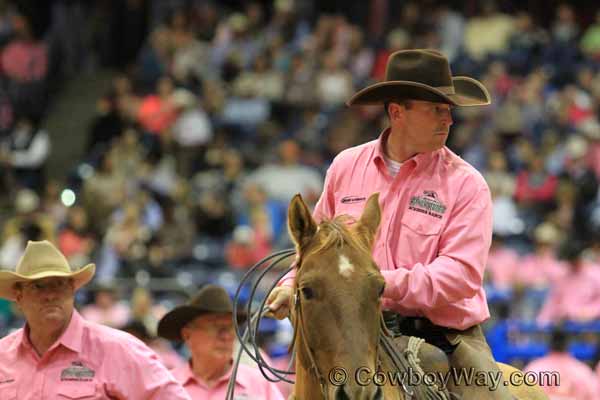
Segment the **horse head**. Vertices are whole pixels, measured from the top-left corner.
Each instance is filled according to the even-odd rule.
[[[296,195],[291,201],[288,212],[288,229],[297,249],[298,258],[294,303],[292,307],[292,319],[296,327],[295,346],[297,353],[296,374],[296,396],[303,399],[315,398],[373,400],[382,398],[381,389],[375,385],[360,385],[372,377],[378,368],[378,342],[380,330],[380,300],[384,287],[384,280],[371,255],[372,247],[380,222],[381,214],[377,194],[373,194],[368,200],[361,216],[357,221],[349,221],[349,217],[342,216],[316,223],[300,195]],[[344,370],[347,378],[344,384],[340,384]]]

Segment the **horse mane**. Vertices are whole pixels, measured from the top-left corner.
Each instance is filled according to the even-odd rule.
[[[349,223],[357,221],[354,218],[348,215],[341,215],[331,219],[325,219],[319,223],[317,234],[318,241],[314,248],[311,252],[316,253],[324,251],[334,246],[338,249],[340,249],[347,245],[354,249],[357,249],[370,255],[371,252],[364,242],[357,238],[357,233],[348,226]]]

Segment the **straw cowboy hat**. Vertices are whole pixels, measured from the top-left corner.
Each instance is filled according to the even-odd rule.
[[[358,105],[379,104],[394,100],[407,99],[421,100],[446,103],[458,106],[472,106],[487,105],[491,103],[490,95],[482,83],[470,77],[452,76],[447,58],[438,51],[426,49],[416,49],[414,50],[402,50],[392,53],[389,57],[386,68],[385,81],[371,85],[354,94],[347,103],[348,106]]]
[[[157,331],[159,336],[172,341],[182,341],[181,332],[182,328],[197,317],[201,315],[209,313],[224,314],[233,314],[233,307],[231,299],[225,289],[216,285],[208,284],[201,289],[187,304],[175,308],[165,315],[159,322]],[[241,311],[238,314],[238,321],[245,320],[246,314]]]
[[[73,270],[64,256],[56,247],[49,242],[45,241],[28,241],[26,248],[23,255],[17,264],[15,272],[0,270],[0,298],[4,298],[13,301],[15,300],[14,285],[19,282],[26,282],[49,277],[67,277],[73,279],[75,290],[80,288],[91,280],[95,272],[95,265],[91,263],[82,268],[77,270]]]

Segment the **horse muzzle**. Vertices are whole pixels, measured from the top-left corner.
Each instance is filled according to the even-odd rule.
[[[371,385],[367,386],[352,386],[342,385],[344,386],[339,386],[334,389],[332,399],[337,400],[383,400],[383,395],[380,387]]]

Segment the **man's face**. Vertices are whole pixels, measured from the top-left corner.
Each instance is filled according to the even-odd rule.
[[[228,363],[232,358],[234,338],[234,328],[231,314],[206,314],[198,317],[186,325],[182,330],[182,336],[192,355],[193,359],[203,362],[222,363]]]
[[[423,153],[438,150],[444,146],[448,137],[450,127],[453,122],[451,114],[451,105],[444,103],[436,103],[425,101],[411,100],[408,106],[402,106],[391,102],[390,113],[398,111],[402,114],[402,118],[398,119],[392,118],[392,123],[397,120],[401,124],[403,133],[402,141],[405,141],[406,146],[416,153]]]
[[[22,283],[16,289],[16,302],[23,313],[29,325],[34,329],[59,329],[65,326],[69,322],[74,306],[74,289],[73,280],[66,278],[50,277]]]

